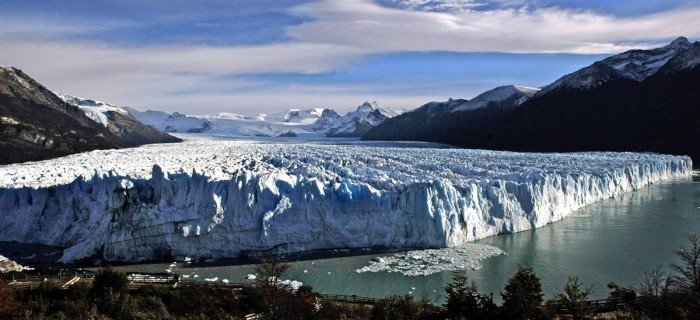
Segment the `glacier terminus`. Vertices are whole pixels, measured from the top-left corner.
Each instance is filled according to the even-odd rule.
[[[579,153],[525,153],[428,147],[386,146],[379,143],[286,143],[184,136],[184,143],[147,145],[136,148],[92,151],[49,160],[0,166],[0,240],[65,247],[60,262],[70,262],[86,259],[129,262],[173,258],[201,259],[287,253],[340,248],[384,248],[399,249],[455,247],[480,238],[536,228],[561,219],[586,204],[638,189],[655,182],[691,175],[692,163],[690,157],[640,153],[583,152]]]

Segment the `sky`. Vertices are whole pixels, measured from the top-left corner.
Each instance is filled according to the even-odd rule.
[[[0,65],[17,67],[54,91],[131,107],[199,115],[226,112],[245,114],[271,113],[293,108],[330,107],[340,112],[351,110],[365,101],[376,101],[386,107],[409,110],[430,101],[443,101],[449,98],[469,98],[496,86],[514,84],[537,87],[546,85],[566,74],[613,54],[636,48],[649,48],[664,45],[680,35],[693,40],[700,39],[700,0],[330,0],[128,1],[0,0]]]

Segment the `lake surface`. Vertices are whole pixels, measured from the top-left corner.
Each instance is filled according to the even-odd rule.
[[[508,254],[485,259],[481,270],[467,270],[468,276],[476,282],[481,292],[492,293],[497,300],[506,280],[512,276],[519,264],[530,264],[542,279],[544,291],[548,297],[561,291],[568,276],[577,276],[587,285],[593,285],[595,299],[607,296],[607,283],[614,281],[626,285],[634,285],[646,271],[659,266],[666,268],[675,260],[674,250],[686,244],[687,235],[700,233],[700,180],[697,174],[693,178],[664,182],[590,205],[560,221],[535,230],[486,238],[475,242],[499,247]],[[286,278],[312,285],[317,292],[375,297],[408,293],[437,302],[443,301],[444,286],[452,279],[452,272],[442,272],[426,276],[406,276],[395,273],[356,273],[356,269],[364,267],[372,257],[390,255],[394,253],[372,254],[307,260],[293,262]],[[162,272],[167,269],[192,277],[198,275],[197,280],[216,277],[234,282],[245,282],[245,276],[253,271],[254,265],[216,266],[196,266],[180,262],[173,268],[166,263],[121,267],[125,270],[147,272]]]

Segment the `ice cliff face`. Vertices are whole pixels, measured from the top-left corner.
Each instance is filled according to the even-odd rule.
[[[456,149],[393,148],[358,145],[269,144],[213,140],[191,140],[177,145],[150,145],[132,149],[95,151],[52,160],[0,167],[0,240],[65,246],[61,261],[67,262],[90,257],[124,261],[136,261],[169,257],[213,258],[268,252],[281,253],[320,249],[359,247],[423,248],[452,246],[499,233],[527,230],[561,219],[581,206],[662,180],[691,174],[691,161],[687,157],[626,153],[535,154]]]

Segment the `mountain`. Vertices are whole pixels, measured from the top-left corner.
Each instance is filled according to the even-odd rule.
[[[332,137],[360,137],[372,128],[384,122],[388,119],[399,114],[396,112],[382,107],[375,101],[371,102],[365,102],[354,111],[348,113],[330,126],[326,132],[327,136]]]
[[[330,109],[318,108],[312,108],[310,109],[291,109],[287,111],[275,114],[265,115],[267,114],[261,114],[256,118],[269,122],[280,122],[300,124],[310,124],[315,122],[322,117],[324,111]]]
[[[137,143],[135,137],[128,132],[130,127],[123,127],[117,130],[112,130],[87,116],[85,112],[78,107],[65,102],[49,90],[18,69],[0,66],[0,164],[40,160],[97,149],[108,149],[135,146],[143,143]],[[173,137],[157,135],[143,137],[140,141],[157,142],[175,141]],[[122,118],[118,114],[112,118]]]
[[[124,108],[142,122],[168,132],[204,133],[218,135],[244,137],[360,137],[370,129],[375,126],[398,114],[398,112],[384,108],[375,102],[365,102],[355,110],[342,116],[333,110],[324,108],[292,109],[277,113],[249,116],[231,113],[221,113],[204,116],[185,116],[179,113],[169,114],[157,111],[147,111],[143,112],[132,109]]]
[[[419,140],[446,143],[462,147],[500,150],[558,152],[599,150],[610,151],[646,151],[690,155],[697,162],[700,158],[700,89],[700,42],[690,43],[686,38],[678,38],[667,46],[651,50],[633,50],[607,58],[563,77],[539,91],[516,108],[480,108],[461,111],[454,107],[454,112],[442,112],[429,119],[419,114],[406,114],[390,120],[370,130],[363,138],[370,140]],[[414,129],[409,123],[421,122]]]
[[[628,79],[638,81],[642,81],[655,74],[670,61],[678,55],[692,49],[693,45],[685,37],[680,37],[666,46],[650,50],[632,50],[610,57],[563,77],[551,84],[547,86],[541,91],[541,95],[558,90],[584,90],[593,89],[609,82],[619,81],[622,79]]]
[[[487,91],[470,100],[466,101],[462,104],[451,110],[451,112],[469,111],[484,108],[495,108],[510,109],[519,106],[536,94],[541,89],[514,85],[508,85],[495,88]]]
[[[495,88],[478,95],[471,100],[459,99],[450,99],[444,102],[430,102],[412,111],[404,113],[396,117],[392,118],[368,131],[362,138],[368,140],[419,140],[434,141],[438,138],[433,138],[446,122],[450,122],[452,116],[458,116],[463,113],[469,113],[480,112],[484,113],[501,112],[510,112],[535,95],[540,89],[514,85],[508,85]]]
[[[109,131],[120,139],[119,144],[126,146],[135,146],[152,143],[177,142],[182,141],[152,127],[142,123],[134,117],[125,109],[108,103],[67,95],[57,94],[57,96],[67,103],[76,106],[85,113],[85,115]]]
[[[156,129],[164,132],[181,133],[200,133],[206,131],[211,127],[211,123],[207,120],[189,116],[176,112],[170,114],[165,112],[152,110],[140,111],[127,107],[121,108],[126,111],[141,122]]]

